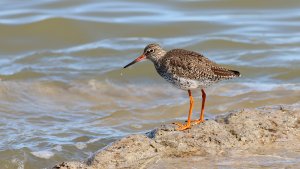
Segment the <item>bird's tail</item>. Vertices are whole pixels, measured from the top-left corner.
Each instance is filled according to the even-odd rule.
[[[232,70],[228,70],[230,71],[237,77],[241,77],[241,75],[239,71]]]
[[[233,70],[229,70],[225,68],[214,68],[210,69],[212,70],[214,74],[221,77],[226,79],[226,78],[228,79],[236,77],[240,77],[241,76],[240,72]]]

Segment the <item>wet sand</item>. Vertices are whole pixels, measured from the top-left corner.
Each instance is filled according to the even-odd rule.
[[[290,105],[267,106],[254,109],[248,109],[236,110],[231,112],[206,121],[202,124],[193,126],[192,129],[181,131],[176,131],[174,125],[164,125],[145,134],[136,134],[125,137],[98,151],[85,162],[64,162],[52,168],[55,169],[67,169],[84,168],[88,169],[117,168],[150,168],[154,169],[169,168],[209,168],[213,167],[230,168],[297,168],[300,164],[300,103]]]

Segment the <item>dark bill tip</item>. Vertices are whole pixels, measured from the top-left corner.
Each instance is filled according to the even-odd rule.
[[[143,54],[137,58],[122,68],[126,68],[132,65],[137,62],[144,60],[146,58],[144,54]]]
[[[138,61],[135,60],[131,62],[122,68],[126,68],[132,65]]]

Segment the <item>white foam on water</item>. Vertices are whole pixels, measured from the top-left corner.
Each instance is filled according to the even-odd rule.
[[[24,169],[24,161],[16,158],[15,158],[11,160],[12,162],[13,163],[17,165],[17,169]]]
[[[102,138],[98,137],[100,138],[89,139],[91,140],[87,141],[87,143],[93,143],[98,141]]]
[[[54,153],[50,151],[46,150],[44,150],[40,151],[32,152],[30,153],[37,157],[45,159],[50,159],[53,155],[54,157]]]
[[[86,148],[87,147],[86,143],[80,142],[79,142],[75,144],[76,148],[81,149],[79,150]]]
[[[139,124],[131,124],[130,126],[133,128],[137,129],[141,129],[143,126]]]
[[[53,148],[53,149],[57,151],[62,151],[62,146],[60,145],[58,145]]]
[[[300,84],[298,83],[293,83],[295,84],[290,83],[280,84],[265,83],[249,82],[242,82],[244,83],[239,83],[238,87],[236,84],[232,84],[230,88],[229,84],[231,83],[228,83],[224,85],[220,85],[216,88],[210,89],[211,92],[210,93],[214,92],[216,94],[214,95],[227,96],[235,96],[251,92],[255,91],[260,92],[280,91],[281,90],[300,90]],[[232,87],[236,87],[234,89],[234,91]]]

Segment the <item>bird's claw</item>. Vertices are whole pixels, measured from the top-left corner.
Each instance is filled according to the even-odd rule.
[[[204,122],[206,120],[202,119],[197,119],[199,120],[193,120],[191,121],[192,125],[196,125]]]
[[[179,127],[175,129],[178,131],[182,131],[188,129],[192,128],[191,127],[191,125],[187,123],[187,124],[176,123],[172,123],[178,126]]]

